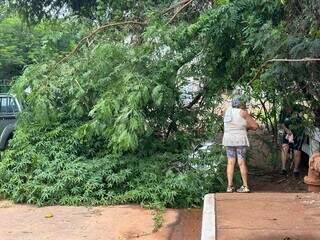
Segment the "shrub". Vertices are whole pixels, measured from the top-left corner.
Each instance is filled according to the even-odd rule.
[[[73,130],[61,127],[52,130],[41,136],[26,133],[18,130],[16,137],[11,143],[12,148],[8,150],[0,164],[0,194],[17,202],[25,202],[40,205],[38,206],[55,204],[74,205],[84,204],[88,205],[134,203],[149,205],[155,204],[170,207],[188,207],[201,205],[204,194],[214,191],[218,191],[225,187],[225,179],[224,175],[225,159],[219,146],[213,147],[210,153],[202,153],[196,158],[187,153],[174,154],[170,153],[160,153],[147,156],[136,154],[117,155],[111,154],[99,157],[85,157],[81,154],[86,147],[81,145],[73,135]]]

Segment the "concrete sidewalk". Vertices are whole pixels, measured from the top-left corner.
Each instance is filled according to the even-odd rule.
[[[223,193],[215,195],[216,215],[216,240],[320,240],[320,194],[310,193],[258,193],[242,194],[238,193],[226,194]]]

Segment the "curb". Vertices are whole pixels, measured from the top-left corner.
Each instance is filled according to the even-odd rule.
[[[203,214],[202,219],[202,223],[201,240],[216,240],[216,222],[215,203],[215,194],[208,194],[204,196]]]

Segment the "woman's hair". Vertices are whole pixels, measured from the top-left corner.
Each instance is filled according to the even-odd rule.
[[[235,96],[234,98],[233,96],[232,103],[232,107],[235,108],[246,108],[246,100],[241,96]]]

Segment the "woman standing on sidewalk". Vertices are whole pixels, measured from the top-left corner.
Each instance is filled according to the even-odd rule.
[[[257,130],[259,126],[255,120],[251,116],[246,109],[246,102],[240,97],[235,97],[232,101],[232,106],[226,112],[224,118],[224,126],[223,145],[225,146],[228,160],[227,169],[227,173],[228,183],[227,192],[234,192],[233,182],[234,168],[237,159],[240,170],[243,184],[236,192],[250,192],[248,184],[248,173],[245,156],[249,142],[247,135],[247,130]]]

